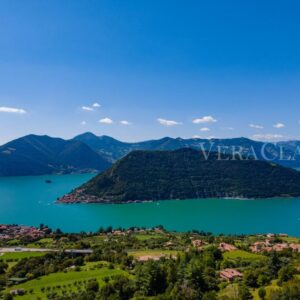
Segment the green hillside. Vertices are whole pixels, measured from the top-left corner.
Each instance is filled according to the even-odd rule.
[[[221,155],[212,151],[206,158],[207,154],[193,149],[186,148],[173,151],[134,151],[116,163],[108,170],[97,176],[67,197],[60,200],[64,202],[88,202],[98,202],[119,203],[133,201],[176,199],[183,199],[223,197],[258,198],[281,197],[292,197],[300,195],[300,172],[263,161],[248,160],[226,154]]]

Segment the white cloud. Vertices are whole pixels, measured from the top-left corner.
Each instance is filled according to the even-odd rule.
[[[82,125],[86,125],[88,123],[86,121],[82,121],[81,124]]]
[[[109,124],[113,124],[113,120],[109,118],[105,117],[107,118],[103,118],[99,120],[99,123],[106,124],[111,125]]]
[[[269,141],[279,140],[283,138],[283,136],[279,134],[256,134],[252,136],[252,139],[256,140]]]
[[[281,123],[278,123],[272,126],[275,128],[280,129],[285,127],[285,124]]]
[[[81,110],[90,111],[94,111],[94,108],[93,107],[85,106],[80,107],[83,109]]]
[[[201,133],[202,132],[206,132],[210,131],[210,128],[204,127],[202,128],[200,128]]]
[[[85,111],[94,111],[96,109],[101,107],[102,106],[98,103],[96,102],[94,103],[90,106],[81,106],[81,109]]]
[[[120,124],[125,125],[130,125],[131,123],[130,122],[126,120],[122,120],[121,122],[120,120]]]
[[[218,122],[217,121],[217,120],[211,116],[203,116],[205,117],[194,119],[193,122],[195,124],[212,123]]]
[[[225,130],[232,131],[235,129],[232,127],[222,127],[221,130]]]
[[[263,129],[264,127],[260,125],[254,124],[249,124],[249,127],[257,129]]]
[[[160,124],[164,126],[168,126],[168,127],[182,124],[183,123],[172,120],[168,120],[160,118],[157,119],[157,120]]]
[[[0,112],[9,113],[21,114],[25,114],[27,113],[24,109],[20,108],[6,107],[0,107]]]
[[[205,137],[197,135],[195,135],[191,138],[196,139],[203,139],[208,140],[217,138],[215,136],[211,136]]]

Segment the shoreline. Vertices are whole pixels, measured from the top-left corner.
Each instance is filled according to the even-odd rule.
[[[72,194],[68,194],[58,199],[53,203],[58,204],[65,204],[69,205],[74,204],[104,204],[108,205],[113,204],[132,204],[149,203],[169,201],[177,201],[196,200],[219,199],[228,200],[249,201],[272,200],[279,198],[284,199],[296,199],[300,197],[278,196],[262,198],[253,198],[237,196],[238,197],[215,197],[195,198],[173,199],[169,199],[147,200],[135,200],[117,201],[113,201],[110,199],[97,198],[91,195],[87,200],[86,195],[80,195],[79,199],[75,197],[74,198]]]

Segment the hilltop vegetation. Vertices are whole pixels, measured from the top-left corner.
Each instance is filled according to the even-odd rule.
[[[238,156],[234,157],[230,154],[206,153],[192,149],[186,148],[174,151],[134,151],[116,163],[109,169],[91,180],[68,196],[64,197],[60,201],[69,203],[78,202],[88,202],[121,203],[133,201],[204,198],[223,197],[258,198],[281,197],[292,197],[300,195],[300,172],[266,162],[249,159],[242,159]]]

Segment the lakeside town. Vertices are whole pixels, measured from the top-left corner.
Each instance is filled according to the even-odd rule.
[[[300,279],[300,238],[291,237],[286,234],[232,235],[218,235],[194,230],[189,232],[170,232],[159,226],[152,228],[100,228],[96,233],[63,233],[60,229],[52,230],[43,224],[38,227],[0,224],[0,298],[9,299],[61,299],[97,299],[85,297],[91,295],[100,299],[106,299],[106,293],[119,295],[121,283],[131,290],[127,295],[114,299],[174,299],[172,289],[176,288],[177,292],[184,294],[188,292],[193,294],[186,297],[182,296],[177,299],[286,299],[280,297],[286,293],[287,286],[298,286]],[[162,280],[163,286],[154,284],[151,280],[158,280]],[[172,279],[166,276],[172,269],[174,273]],[[193,275],[188,275],[190,268],[195,268]],[[189,282],[187,287],[184,282]],[[87,278],[85,282],[82,278]]]

